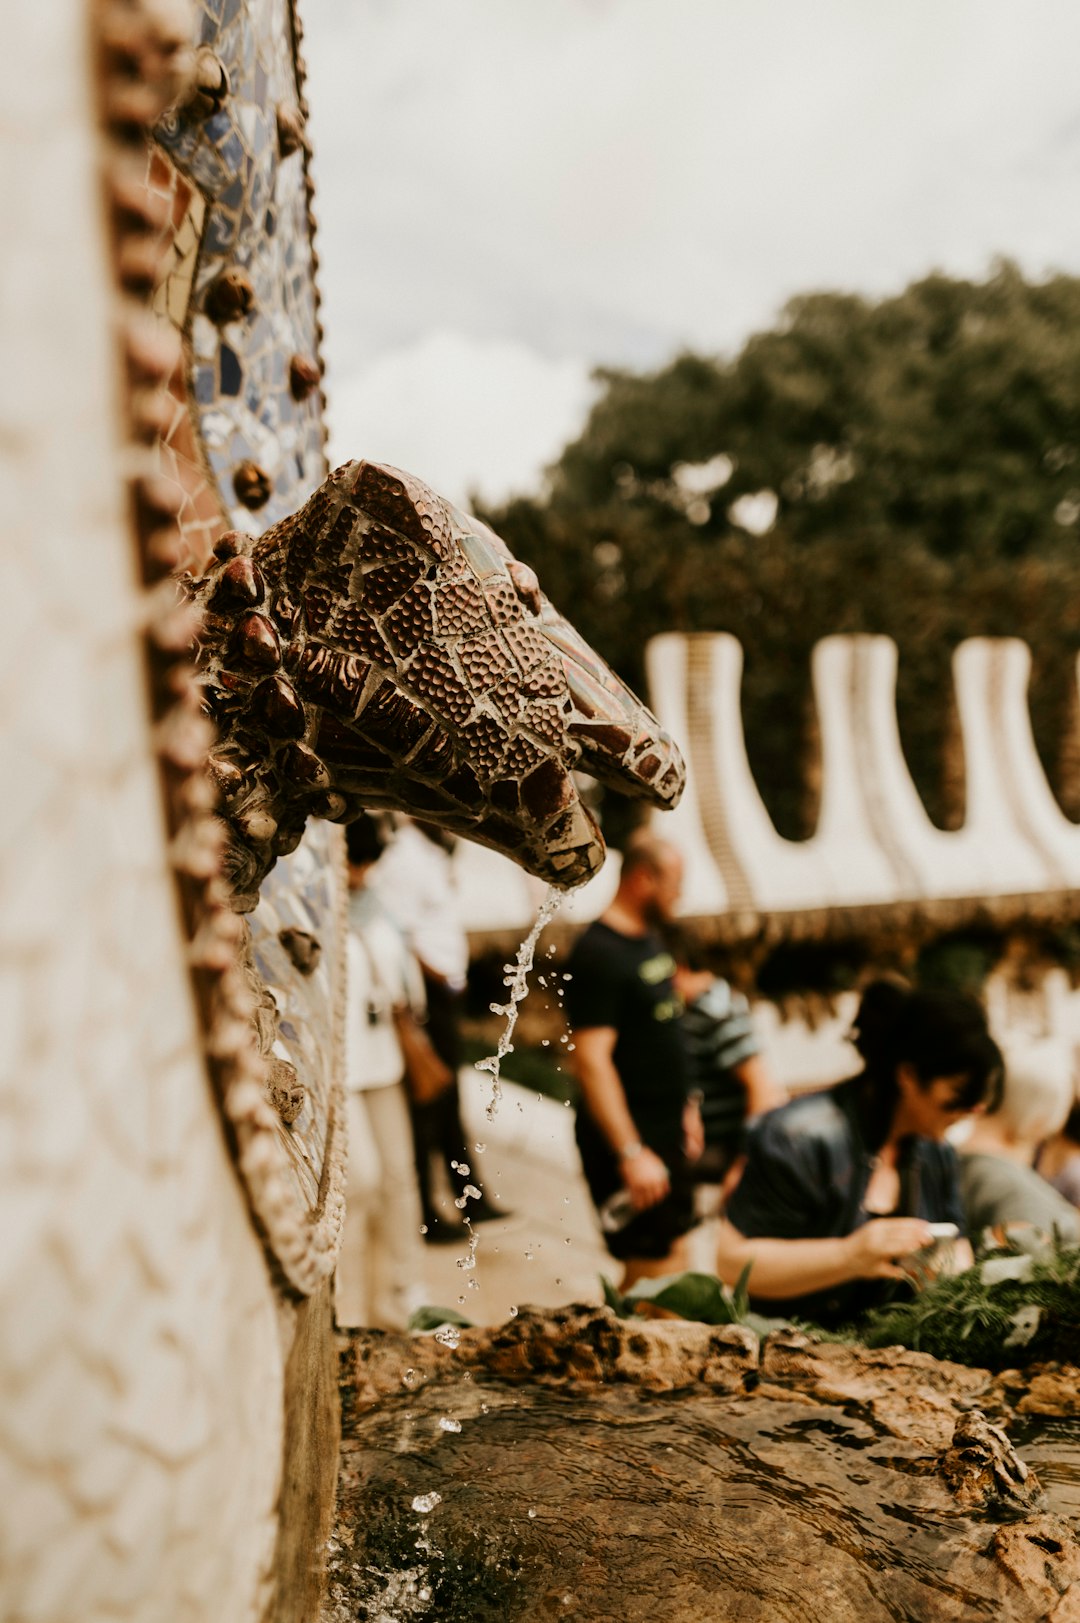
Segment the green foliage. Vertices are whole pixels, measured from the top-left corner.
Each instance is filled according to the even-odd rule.
[[[515,1044],[511,1052],[504,1057],[499,1072],[504,1080],[511,1081],[560,1103],[577,1103],[577,1088],[575,1080],[569,1071],[559,1066],[557,1057],[563,1050],[557,1045],[547,1049],[527,1044]],[[497,1044],[497,1027],[492,1024],[492,1035],[484,1039],[469,1036],[461,1039],[462,1063],[473,1064],[490,1055]]]
[[[713,1275],[690,1271],[678,1275],[639,1279],[626,1294],[621,1294],[606,1277],[600,1276],[605,1302],[621,1318],[630,1318],[640,1303],[648,1303],[667,1310],[687,1320],[713,1325],[746,1323],[748,1315],[748,1281],[751,1265],[747,1265],[733,1290],[729,1290]]]
[[[425,1304],[412,1312],[407,1323],[407,1329],[411,1332],[427,1332],[436,1330],[447,1325],[464,1328],[473,1328],[473,1323],[454,1309]]]
[[[641,652],[649,636],[667,630],[732,632],[745,649],[744,712],[751,758],[764,796],[783,833],[807,833],[817,812],[796,764],[814,776],[808,656],[815,641],[832,632],[886,632],[900,644],[900,727],[914,776],[933,815],[948,826],[962,816],[962,784],[955,781],[956,717],[948,700],[950,651],[964,636],[1018,634],[1036,649],[1033,712],[1040,749],[1074,812],[1071,764],[1056,759],[1075,694],[1072,659],[1080,645],[1080,598],[1075,550],[1080,522],[1080,279],[1060,275],[1035,285],[1004,263],[982,284],[933,275],[879,304],[845,294],[819,293],[793,300],[774,330],[754,336],[732,360],[685,354],[655,375],[602,372],[603,391],[582,434],[554,466],[546,500],[518,500],[488,515],[519,556],[537,567],[554,602],[572,609],[575,623],[632,683],[642,684]],[[739,500],[765,491],[778,505],[770,533],[755,536],[739,525]]]
[[[910,1300],[872,1313],[858,1333],[867,1346],[879,1347],[897,1344],[960,1363],[995,1369],[1048,1359],[1080,1360],[1080,1249],[1061,1248],[1035,1256],[991,1257],[961,1274],[943,1276]]]
[[[909,1299],[869,1313],[863,1321],[832,1333],[800,1320],[797,1327],[820,1339],[877,1347],[898,1345],[930,1353],[935,1357],[982,1368],[998,1369],[1051,1359],[1080,1361],[1080,1248],[1058,1248],[1031,1255],[1019,1251],[995,1254],[962,1273],[941,1276]],[[623,1296],[603,1277],[604,1301],[623,1319],[631,1317],[638,1303],[651,1302],[691,1321],[712,1324],[743,1324],[762,1335],[791,1320],[765,1320],[749,1312],[747,1284],[751,1265],[747,1266],[732,1292],[713,1276],[694,1272],[639,1281]]]

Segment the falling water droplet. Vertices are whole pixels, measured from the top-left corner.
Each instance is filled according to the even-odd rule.
[[[415,1511],[422,1514],[430,1513],[442,1500],[442,1496],[435,1490],[427,1494],[418,1495],[413,1498],[411,1508]]]
[[[533,1506],[528,1509],[528,1515],[529,1519],[535,1519],[537,1514],[536,1510]]]
[[[451,1349],[456,1349],[461,1341],[460,1332],[458,1328],[452,1325],[445,1325],[435,1331],[434,1340]]]
[[[414,1368],[408,1367],[403,1373],[401,1379],[402,1385],[409,1391],[416,1391],[423,1383],[423,1377]]]
[[[482,1141],[474,1142],[474,1151],[478,1154],[483,1154],[486,1150],[486,1143]]]
[[[462,1429],[461,1423],[457,1420],[446,1416],[441,1416],[438,1423],[441,1430],[445,1432],[454,1433],[460,1433]]]
[[[517,1317],[519,1310],[516,1305],[512,1305],[509,1310],[509,1317]]]

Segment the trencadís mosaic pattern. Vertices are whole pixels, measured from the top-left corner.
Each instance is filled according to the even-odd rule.
[[[186,319],[188,396],[200,447],[231,527],[256,533],[294,510],[325,475],[318,377],[318,334],[302,113],[294,57],[294,20],[288,0],[200,0],[196,95],[157,127],[158,141],[182,175],[197,188],[205,211]]]

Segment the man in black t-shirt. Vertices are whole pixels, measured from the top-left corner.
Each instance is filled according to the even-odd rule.
[[[569,960],[566,1005],[573,1032],[575,1069],[583,1092],[575,1130],[586,1178],[597,1210],[603,1210],[612,1197],[625,1190],[633,1214],[624,1225],[604,1235],[609,1251],[625,1263],[623,1290],[643,1275],[659,1276],[685,1267],[682,1236],[693,1226],[693,1193],[687,1167],[702,1147],[700,1113],[687,1098],[687,1066],[679,1017],[683,1009],[672,982],[675,963],[656,929],[671,918],[681,888],[682,864],[678,851],[664,842],[647,836],[632,843],[624,856],[618,891],[609,909],[580,938]]]

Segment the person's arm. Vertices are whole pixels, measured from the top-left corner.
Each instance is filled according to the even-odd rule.
[[[620,1174],[637,1210],[644,1210],[665,1198],[670,1189],[670,1178],[664,1162],[647,1146],[642,1143],[628,1106],[624,1090],[613,1060],[617,1033],[614,1027],[586,1027],[575,1030],[573,1061],[575,1072],[581,1086],[584,1106],[618,1160]]]
[[[749,1118],[759,1116],[787,1102],[788,1094],[773,1077],[763,1057],[759,1052],[748,1056],[733,1066],[733,1073],[744,1090],[746,1097],[746,1113]]]
[[[777,1239],[744,1236],[729,1222],[721,1221],[717,1257],[717,1274],[724,1283],[734,1286],[748,1264],[752,1264],[747,1286],[752,1294],[763,1299],[785,1299],[807,1295],[858,1279],[908,1278],[896,1260],[925,1246],[930,1240],[929,1224],[918,1218],[884,1218],[870,1221],[843,1238]]]
[[[701,1095],[695,1093],[688,1096],[683,1109],[682,1124],[684,1153],[688,1161],[694,1162],[700,1159],[705,1150],[705,1135],[701,1107]]]

